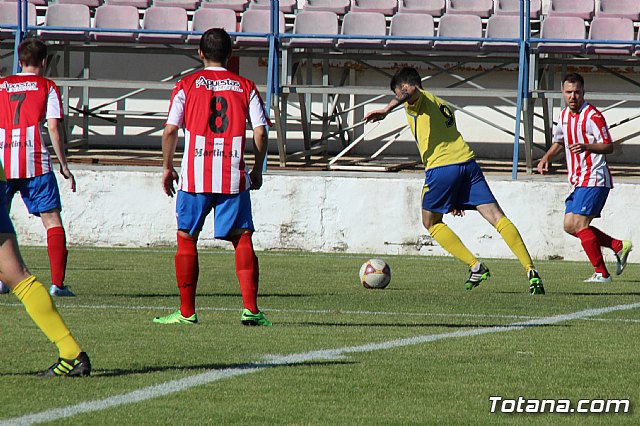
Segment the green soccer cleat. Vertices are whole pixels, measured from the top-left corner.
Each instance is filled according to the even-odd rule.
[[[623,247],[620,251],[616,253],[617,264],[616,275],[620,275],[626,267],[627,261],[629,254],[632,250],[633,246],[631,240],[623,240]]]
[[[542,280],[536,270],[533,269],[528,272],[529,285],[530,283],[529,290],[531,295],[544,295],[545,291]]]
[[[250,310],[244,308],[241,317],[241,321],[243,325],[248,326],[262,326],[271,327],[272,323],[268,320],[267,320],[262,312],[258,312],[257,314],[253,314]]]
[[[178,309],[177,311],[173,313],[163,317],[155,317],[153,320],[154,323],[163,324],[195,324],[198,322],[197,315],[195,313],[189,317],[184,317]]]
[[[465,287],[467,290],[471,290],[479,285],[483,281],[487,280],[490,276],[490,272],[488,268],[483,265],[485,264],[480,263],[480,266],[477,272],[470,271],[470,275],[468,279],[465,284]]]
[[[81,352],[77,358],[73,359],[67,359],[61,358],[48,369],[38,375],[44,377],[82,377],[89,376],[91,372],[91,363],[89,357],[85,352]]]

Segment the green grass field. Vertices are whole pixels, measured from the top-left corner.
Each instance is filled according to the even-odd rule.
[[[624,274],[605,286],[581,283],[593,272],[587,262],[539,262],[539,267],[548,295],[532,298],[521,266],[513,260],[487,260],[492,279],[472,291],[465,291],[466,268],[450,257],[383,256],[392,267],[392,282],[386,290],[366,290],[357,282],[357,271],[368,255],[261,252],[261,307],[275,327],[244,327],[239,323],[241,304],[232,251],[201,251],[198,305],[199,325],[153,325],[152,317],[172,312],[179,305],[173,266],[173,249],[142,250],[71,248],[67,280],[78,297],[55,300],[67,323],[92,359],[94,370],[90,379],[43,379],[33,374],[49,366],[57,357],[55,349],[29,319],[14,295],[0,295],[0,354],[0,424],[15,422],[21,416],[24,423],[42,421],[54,424],[216,424],[277,425],[410,424],[640,424],[640,265],[630,264]],[[607,399],[630,399],[631,413],[571,414],[490,413],[490,395],[511,399]],[[45,282],[50,278],[45,248],[22,248],[31,270]],[[545,324],[510,328],[511,324],[540,320]]]

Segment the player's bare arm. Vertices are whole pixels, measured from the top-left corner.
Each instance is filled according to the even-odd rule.
[[[613,152],[614,148],[613,144],[609,143],[598,143],[594,144],[573,144],[569,146],[569,150],[574,153],[578,154],[584,152],[589,152],[597,154],[609,154]]]
[[[174,156],[178,141],[178,126],[167,124],[164,129],[162,137],[163,169],[162,183],[165,194],[172,198],[176,192],[173,182],[178,182],[178,175],[173,165]]]
[[[69,180],[70,188],[72,192],[76,192],[76,183],[74,175],[69,170],[65,152],[62,143],[61,133],[59,128],[60,120],[53,118],[49,118],[47,121],[47,127],[53,148],[59,162],[60,172],[65,179]]]
[[[258,126],[253,131],[254,150],[255,160],[253,168],[250,173],[251,185],[251,189],[259,189],[262,185],[262,172],[267,151],[268,143],[268,138],[267,131],[265,126]]]
[[[537,168],[538,173],[543,174],[548,173],[550,164],[553,159],[561,153],[565,149],[561,143],[553,143],[549,150],[545,154],[538,163]]]
[[[384,109],[377,110],[370,112],[364,117],[363,121],[368,122],[376,122],[382,120],[394,109],[401,103],[398,100],[394,98],[388,104]]]

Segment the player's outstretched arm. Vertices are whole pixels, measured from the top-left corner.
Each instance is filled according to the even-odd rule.
[[[539,174],[544,174],[548,173],[550,164],[553,159],[562,152],[564,148],[561,143],[553,143],[552,145],[539,162],[537,166],[537,170]]]
[[[265,126],[259,126],[253,129],[254,152],[255,160],[253,168],[250,173],[251,185],[251,189],[259,189],[262,185],[262,172],[267,151],[268,145],[268,134]]]
[[[62,136],[59,128],[60,120],[55,118],[49,118],[47,121],[47,127],[54,151],[58,160],[60,168],[60,172],[65,179],[69,180],[70,188],[72,192],[76,192],[76,183],[74,175],[70,171],[68,167],[66,156],[63,146]]]
[[[162,137],[163,169],[162,183],[165,194],[172,198],[176,191],[172,182],[178,182],[178,175],[173,165],[173,161],[178,141],[178,126],[167,124],[164,129]]]
[[[394,109],[399,105],[399,101],[394,98],[389,103],[384,109],[377,110],[370,112],[364,117],[363,121],[368,122],[376,122],[382,120]]]

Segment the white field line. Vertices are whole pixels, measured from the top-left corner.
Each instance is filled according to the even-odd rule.
[[[528,327],[550,325],[562,322],[593,317],[613,312],[640,308],[640,302],[594,309],[589,309],[576,312],[513,323],[509,325],[489,327],[431,335],[424,335],[356,346],[319,350],[287,355],[268,355],[263,362],[248,363],[235,368],[218,369],[180,379],[138,389],[134,391],[97,400],[89,401],[65,407],[57,408],[0,421],[0,426],[11,425],[28,425],[66,418],[84,413],[100,411],[126,404],[130,404],[168,395],[224,379],[258,372],[270,368],[321,360],[333,360],[343,358],[348,354],[390,349],[428,343],[444,339],[466,337],[524,329]]]
[[[541,317],[527,315],[495,314],[445,313],[377,311],[355,310],[315,309],[270,309],[264,309],[264,312],[293,313],[320,315],[328,314],[335,315],[354,315],[377,316],[438,317],[463,318],[502,319],[536,319]],[[110,310],[136,310],[155,311],[159,312],[164,311],[172,311],[176,307],[156,306],[126,305],[112,305],[106,304],[98,305],[76,304],[66,304],[58,302],[58,307],[64,309]],[[611,322],[619,322],[640,323],[640,319],[610,318],[582,318],[580,319],[588,321]],[[199,306],[197,311],[237,312],[239,308],[215,307],[203,307]],[[0,306],[13,307],[24,307],[19,303],[0,303]]]

